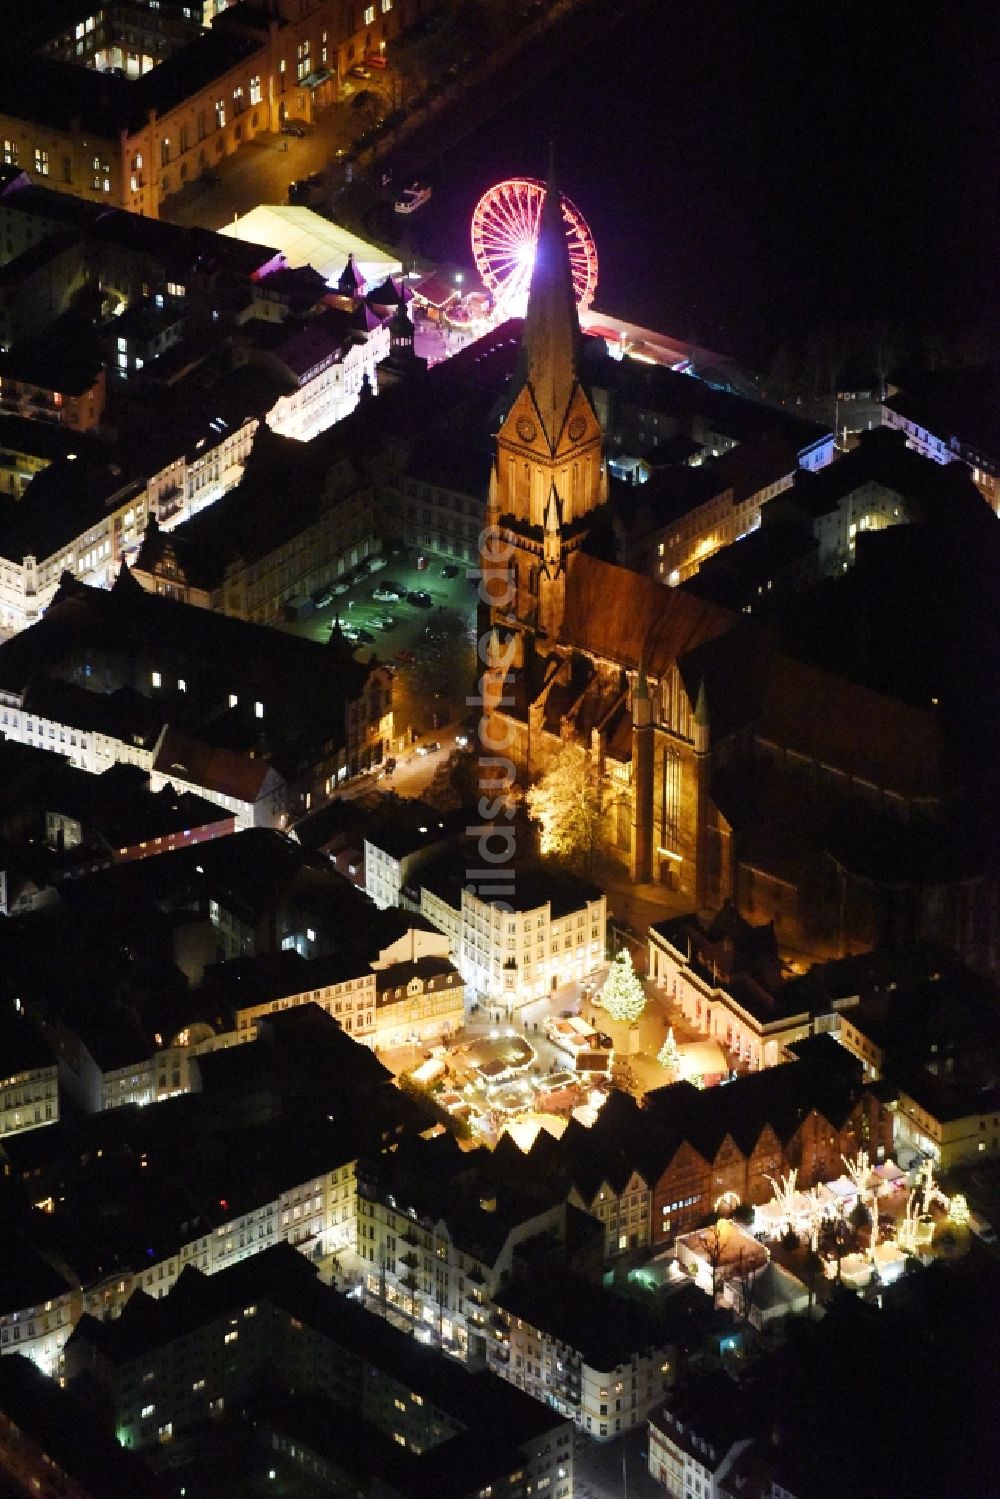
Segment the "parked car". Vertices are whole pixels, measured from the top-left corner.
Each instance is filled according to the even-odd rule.
[[[373,590],[371,596],[376,602],[385,603],[392,603],[397,602],[404,598],[405,594],[403,590],[392,587],[380,586]]]
[[[357,632],[359,640],[367,644],[374,644],[376,641],[376,637],[371,631],[364,627],[359,627]]]
[[[357,64],[349,70],[349,77],[355,78],[361,80],[369,80],[372,76],[372,70],[364,64]]]
[[[458,576],[460,570],[458,566],[454,564],[445,564],[441,570],[442,576],[450,579]]]
[[[598,1048],[608,1050],[613,1049],[613,1038],[607,1033],[601,1032],[597,1032],[595,1037]]]
[[[383,631],[388,631],[394,629],[398,623],[396,616],[391,615],[379,616],[375,621]]]
[[[458,747],[464,749],[469,747],[470,741],[468,734],[460,733],[455,736],[455,742]]]
[[[331,603],[333,596],[333,591],[328,583],[315,590],[311,595],[311,600],[314,606],[318,609],[326,607]]]
[[[299,138],[305,137],[308,133],[305,126],[296,121],[287,121],[280,126],[280,133],[284,135]]]
[[[386,564],[385,558],[380,556],[366,558],[366,563],[367,569],[370,574],[385,568]]]
[[[421,756],[426,756],[441,750],[441,745],[439,741],[433,741],[425,745],[417,746],[416,753]]]
[[[307,177],[294,181],[289,185],[288,198],[289,204],[308,205],[316,201],[320,196],[325,183],[325,173],[315,173]]]
[[[429,594],[421,590],[415,590],[410,592],[407,596],[409,602],[416,607],[425,609],[433,607],[433,601]]]
[[[349,591],[350,585],[349,581],[345,578],[341,578],[332,581],[329,586],[331,595],[341,595]]]

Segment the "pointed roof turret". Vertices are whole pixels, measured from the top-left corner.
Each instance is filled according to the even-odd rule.
[[[356,263],[354,253],[350,252],[348,257],[348,261],[338,280],[338,289],[343,295],[352,297],[364,295],[366,282]]]
[[[560,501],[554,482],[551,487],[544,520],[544,529],[546,533],[554,533],[560,530]]]
[[[632,720],[634,728],[648,728],[652,721],[652,711],[645,668],[645,645],[640,650],[636,679],[632,695]]]
[[[529,295],[522,340],[520,384],[527,383],[531,388],[550,446],[558,439],[577,380],[579,329],[568,244],[550,147],[549,173],[539,223]]]
[[[635,695],[644,698],[649,698],[648,686],[645,668],[645,646],[643,645],[640,649],[635,690]]]
[[[702,727],[706,727],[709,722],[709,715],[704,678],[702,677],[699,683],[699,688],[694,713],[695,723]]]

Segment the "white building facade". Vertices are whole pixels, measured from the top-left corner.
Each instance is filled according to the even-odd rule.
[[[453,957],[465,980],[486,1003],[505,1009],[508,1014],[598,971],[605,959],[607,911],[605,894],[582,899],[579,907],[554,914],[550,900],[513,910],[504,909],[505,903],[482,899],[472,890],[463,886],[458,910],[440,893],[421,888],[421,912],[451,940]]]

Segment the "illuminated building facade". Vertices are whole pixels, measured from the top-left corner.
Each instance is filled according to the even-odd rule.
[[[504,1499],[530,1491],[567,1499],[572,1495],[572,1429],[565,1417],[513,1391],[490,1373],[471,1374],[414,1346],[412,1338],[318,1281],[307,1266],[282,1245],[210,1278],[189,1270],[166,1301],[154,1306],[139,1296],[113,1324],[83,1318],[67,1351],[69,1379],[85,1374],[96,1382],[112,1406],[119,1442],[131,1450],[183,1444],[186,1434],[277,1382],[296,1396],[258,1401],[256,1425],[265,1427],[265,1445],[289,1458],[307,1477],[324,1480],[335,1493],[359,1489],[378,1468],[378,1493],[390,1499],[437,1491],[465,1499],[485,1493]],[[478,1453],[473,1475],[469,1473],[471,1451]],[[336,1440],[338,1431],[350,1433],[350,1441]]]
[[[648,1323],[639,1310],[590,1283],[567,1275],[538,1272],[499,1291],[489,1344],[489,1365],[497,1374],[571,1418],[579,1431],[598,1441],[609,1440],[644,1423],[671,1382],[673,1354],[660,1329]]]
[[[464,882],[471,851],[463,849],[419,870],[414,882],[420,889],[420,911],[449,938],[454,959],[466,980],[486,1004],[505,1008],[507,1015],[567,984],[581,981],[604,964],[607,915],[606,896],[593,885],[567,874],[519,872],[510,894],[503,899],[480,896]]]
[[[54,1057],[25,1019],[18,1002],[14,1013],[4,1012],[0,1018],[0,1138],[58,1121],[59,1115],[58,1067]]]
[[[0,77],[0,161],[43,179],[56,190],[155,218],[162,202],[262,133],[277,131],[286,120],[312,120],[318,99],[326,101],[336,75],[370,55],[383,62],[385,42],[433,8],[437,0],[384,0],[345,6],[338,0],[275,0],[265,9],[214,7],[206,15],[199,4],[157,6],[160,17],[136,5],[111,1],[101,4],[80,3],[69,29],[45,38],[28,34],[7,49]]]
[[[485,1365],[494,1295],[512,1273],[519,1246],[545,1233],[555,1242],[565,1240],[566,1205],[533,1187],[522,1190],[494,1184],[483,1152],[463,1153],[448,1133],[431,1140],[414,1142],[420,1149],[359,1163],[357,1185],[357,1253],[364,1262],[364,1284],[370,1306],[404,1312],[424,1334],[424,1340],[437,1342],[456,1357],[477,1367]]]

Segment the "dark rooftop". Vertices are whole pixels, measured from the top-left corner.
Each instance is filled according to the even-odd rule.
[[[592,1368],[607,1373],[628,1362],[632,1355],[663,1346],[663,1334],[636,1304],[568,1273],[563,1269],[534,1267],[529,1278],[509,1283],[494,1298],[497,1305],[580,1353]]]

